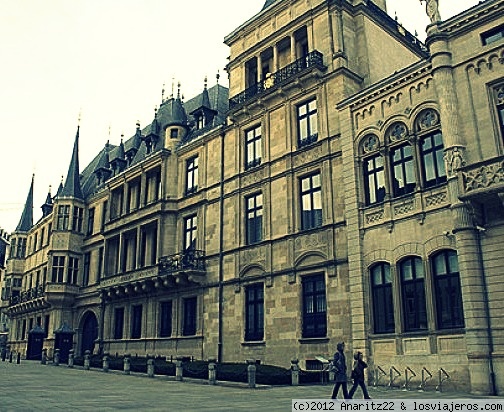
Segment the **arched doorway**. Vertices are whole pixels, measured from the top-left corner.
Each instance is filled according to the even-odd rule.
[[[98,323],[96,317],[93,312],[87,312],[83,317],[82,323],[81,356],[84,356],[86,349],[93,353],[95,342],[98,337]]]

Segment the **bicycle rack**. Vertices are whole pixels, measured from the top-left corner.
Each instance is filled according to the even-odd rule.
[[[391,388],[393,387],[394,381],[394,380],[400,376],[401,376],[401,373],[393,366],[391,366],[389,372],[389,382],[388,387]],[[395,372],[395,377],[394,375]]]
[[[438,372],[438,384],[436,387],[436,391],[442,392],[442,386],[444,382],[450,379],[450,375],[442,368],[440,368]]]
[[[426,385],[427,381],[431,379],[432,377],[432,375],[429,370],[428,371],[426,367],[423,367],[421,376],[422,374],[421,382],[418,388],[419,390],[423,391]]]
[[[373,379],[373,387],[375,387],[377,386],[379,381],[382,376],[386,376],[387,374],[380,366],[376,366],[374,370]]]
[[[403,390],[409,390],[409,385],[412,378],[417,376],[415,372],[409,367],[406,367],[405,372],[405,382],[403,386]]]

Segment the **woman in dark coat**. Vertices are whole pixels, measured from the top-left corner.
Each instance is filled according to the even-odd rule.
[[[358,386],[360,386],[362,390],[365,399],[370,399],[365,383],[364,370],[368,365],[363,360],[363,355],[361,352],[357,352],[354,356],[355,361],[352,373],[353,385],[349,393],[349,398],[352,398]]]
[[[335,375],[335,385],[333,389],[332,395],[332,399],[336,399],[340,386],[342,387],[343,395],[345,399],[350,399],[347,387],[347,370],[346,361],[344,353],[344,342],[337,343],[337,352],[335,352],[332,364]]]

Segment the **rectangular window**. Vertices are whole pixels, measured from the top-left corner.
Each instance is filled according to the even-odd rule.
[[[190,158],[186,162],[186,194],[190,194],[196,192],[198,187],[198,156]]]
[[[52,265],[52,283],[63,283],[64,275],[65,257],[63,256],[53,256]]]
[[[136,254],[137,242],[136,231],[131,231],[123,236],[122,249],[122,260],[121,258],[122,266],[122,272],[125,272],[133,270],[136,268]]]
[[[101,226],[101,231],[104,231],[106,220],[106,215],[107,211],[108,203],[107,201],[104,201],[102,205]]]
[[[27,324],[26,319],[23,319],[22,324],[21,340],[25,340],[26,336],[26,330]]]
[[[196,334],[197,318],[197,297],[190,297],[183,300],[184,313],[183,314],[183,336],[191,336]]]
[[[482,43],[483,45],[487,45],[496,42],[500,40],[504,37],[504,25],[502,25],[497,27],[482,34],[481,35]]]
[[[72,229],[72,231],[80,233],[82,232],[83,212],[83,208],[73,206],[73,210]]]
[[[126,205],[126,212],[129,213],[136,210],[140,207],[140,179],[136,179],[128,183],[128,189]]]
[[[245,336],[245,341],[260,341],[264,339],[264,286],[262,283],[256,284],[246,287],[245,292],[246,293]]]
[[[321,180],[320,173],[316,173],[314,174],[300,179],[301,207],[301,228],[305,230],[322,226],[322,208],[321,185]]]
[[[427,188],[447,182],[446,175],[444,157],[444,147],[441,132],[436,132],[424,138],[421,141],[422,172],[424,181],[424,186]]]
[[[90,264],[91,254],[92,253],[88,252],[84,254],[83,271],[83,275],[82,286],[88,286],[89,284],[90,268]]]
[[[142,305],[135,305],[132,307],[131,318],[131,338],[134,339],[140,339],[141,337],[142,325]]]
[[[245,201],[246,205],[246,242],[248,245],[256,243],[262,241],[262,225],[263,205],[262,194],[257,194],[246,197]]]
[[[416,182],[414,169],[413,148],[411,145],[402,145],[404,146],[397,147],[391,150],[390,158],[392,171],[392,178],[393,194],[395,197],[411,193],[415,190]]]
[[[49,334],[50,316],[51,315],[46,315],[44,318],[44,326],[45,338],[47,338]]]
[[[70,207],[69,205],[61,205],[59,206],[58,206],[57,227],[58,230],[67,230],[68,228],[69,223]]]
[[[160,194],[161,186],[161,174],[160,169],[156,169],[148,172],[146,176],[146,188],[144,202],[146,205],[157,201],[160,197],[161,193]]]
[[[78,267],[79,259],[77,258],[69,257],[67,283],[77,285],[78,279]]]
[[[124,192],[123,187],[121,187],[117,189],[112,191],[111,195],[110,214],[110,220],[115,219],[121,216],[122,215],[123,207],[123,197]]]
[[[298,106],[297,107],[298,135],[298,143],[299,147],[302,147],[317,141],[318,136],[317,113],[317,108],[316,99],[313,99]]]
[[[197,228],[197,217],[195,214],[184,219],[184,250],[196,250]]]
[[[161,337],[170,337],[172,333],[172,301],[167,301],[165,302],[161,302],[160,307],[160,314],[159,335]]]
[[[261,164],[262,154],[262,145],[261,130],[261,126],[258,126],[245,132],[246,137],[245,154],[245,168],[246,170],[257,166]]]
[[[92,235],[93,233],[94,224],[95,208],[91,208],[88,212],[88,217],[87,230],[86,234],[88,235]]]
[[[157,263],[157,224],[153,224],[145,227],[141,230],[140,246],[139,267],[142,267],[154,265]]]
[[[325,282],[324,275],[317,275],[313,276],[306,276],[302,278],[303,310],[303,317],[302,328],[303,338],[325,337],[327,333],[326,300]]]
[[[384,166],[383,156],[379,155],[376,155],[372,157],[364,159],[363,163],[364,169],[365,200],[367,205],[378,203],[384,200],[386,191],[385,187]]]
[[[122,339],[123,337],[124,325],[124,308],[120,307],[122,308],[116,308],[114,312],[114,339]]]

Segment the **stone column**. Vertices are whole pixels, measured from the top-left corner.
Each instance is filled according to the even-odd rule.
[[[73,368],[74,366],[74,351],[72,348],[69,352],[68,365],[69,368]]]
[[[296,42],[294,34],[291,34],[290,39],[290,45],[291,63],[292,63],[296,61],[296,55],[297,57],[296,48]]]
[[[130,354],[126,354],[125,353],[123,362],[124,362],[123,368],[124,372],[126,375],[130,375],[131,363]]]
[[[175,362],[176,366],[176,374],[175,379],[178,381],[182,381],[183,379],[183,372],[182,363],[182,359],[181,357],[177,357]]]
[[[90,352],[91,351],[87,350],[85,352],[83,366],[85,371],[90,369]]]

